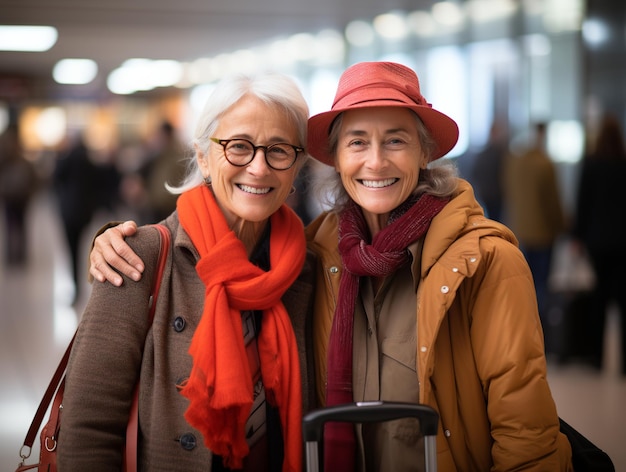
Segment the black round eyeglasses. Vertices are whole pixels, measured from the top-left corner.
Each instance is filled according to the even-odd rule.
[[[292,167],[296,160],[299,153],[304,152],[304,148],[285,143],[277,143],[267,146],[255,145],[247,139],[238,138],[234,139],[227,139],[209,138],[214,142],[221,145],[224,150],[224,155],[230,164],[239,167],[247,166],[254,158],[258,149],[263,149],[265,160],[269,167],[275,170],[286,170]]]

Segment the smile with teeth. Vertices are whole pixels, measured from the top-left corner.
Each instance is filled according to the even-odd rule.
[[[390,179],[378,180],[361,180],[361,183],[365,186],[371,188],[381,188],[389,186],[395,183],[398,179],[396,178],[388,178]]]
[[[236,185],[243,191],[247,193],[256,194],[268,194],[271,189],[271,187],[259,188],[257,188],[241,184]]]

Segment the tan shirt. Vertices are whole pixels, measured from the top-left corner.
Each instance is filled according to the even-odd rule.
[[[384,280],[376,294],[370,278],[361,279],[361,288],[355,312],[353,373],[354,401],[372,401],[379,400],[419,403],[419,385],[416,370],[416,350],[417,336],[416,295],[419,272],[411,272],[419,267],[419,260],[415,256],[412,266],[405,266]],[[380,423],[371,423],[356,427],[359,446],[360,470],[379,471],[383,465],[395,471],[424,470],[424,447],[417,419],[408,418]],[[413,256],[419,254],[418,243],[411,246]]]

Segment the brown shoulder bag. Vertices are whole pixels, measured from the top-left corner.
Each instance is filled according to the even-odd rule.
[[[35,414],[20,451],[21,460],[15,472],[23,472],[33,470],[40,472],[56,472],[57,439],[60,427],[66,368],[76,334],[74,334],[55,372]],[[139,383],[135,388],[127,429],[124,456],[124,472],[137,472],[138,407],[138,391]],[[169,231],[164,225],[157,224],[153,225],[160,233],[160,248],[156,274],[153,283],[151,294],[149,316],[151,323],[154,316],[159,289],[169,250],[171,236]],[[36,436],[41,426],[45,414],[52,403],[49,417],[40,434],[40,447],[39,462],[34,464],[24,464],[30,456]]]

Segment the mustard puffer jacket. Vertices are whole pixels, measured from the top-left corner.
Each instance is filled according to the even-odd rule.
[[[423,244],[420,279],[417,291],[417,347],[417,370],[420,402],[436,409],[440,416],[437,443],[439,471],[571,471],[571,447],[566,437],[559,432],[559,417],[547,380],[547,370],[542,329],[539,318],[532,276],[512,232],[503,225],[485,218],[469,184],[460,178],[457,192],[448,204],[433,220]],[[318,257],[314,326],[318,400],[323,404],[326,375],[326,355],[341,273],[341,260],[337,250],[337,215],[325,212],[307,227],[309,246]]]

